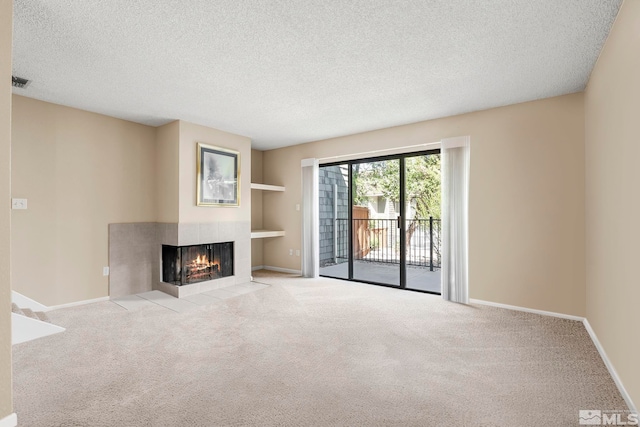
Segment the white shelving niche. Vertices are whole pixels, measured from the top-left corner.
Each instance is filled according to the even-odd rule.
[[[285,230],[260,230],[251,230],[251,239],[253,239],[279,237],[285,236]],[[265,191],[284,192],[286,187],[280,186],[263,184],[255,183],[251,183],[251,189],[254,190]]]

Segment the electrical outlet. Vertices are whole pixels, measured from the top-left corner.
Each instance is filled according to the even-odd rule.
[[[103,276],[109,276],[109,267],[103,267]]]
[[[19,209],[26,210],[27,208],[27,199],[23,199],[13,198],[12,201],[12,209]]]
[[[289,249],[289,255],[292,256],[293,254],[293,249]]]
[[[299,258],[300,254],[300,250],[296,250],[295,253],[296,251],[296,256],[298,256]]]

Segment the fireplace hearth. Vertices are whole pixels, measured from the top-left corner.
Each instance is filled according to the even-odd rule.
[[[162,245],[162,282],[180,286],[227,277],[233,275],[233,242],[205,244],[186,246],[176,246]]]

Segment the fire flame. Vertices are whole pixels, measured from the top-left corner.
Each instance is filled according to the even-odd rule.
[[[188,265],[191,268],[195,270],[201,270],[216,266],[220,267],[219,266],[219,263],[213,261],[209,261],[206,255],[202,254],[204,255],[198,255],[197,258],[192,260]]]
[[[220,273],[220,264],[218,260],[209,260],[206,254],[199,254],[196,258],[192,258],[190,262],[184,265],[186,271],[187,283],[197,279],[204,280],[208,277],[210,279],[216,278]]]

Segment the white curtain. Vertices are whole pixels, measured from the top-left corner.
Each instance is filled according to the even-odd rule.
[[[319,164],[317,159],[303,159],[301,163],[302,169],[302,273],[303,277],[315,278],[319,277],[319,188],[318,184],[319,170]]]
[[[442,266],[441,270],[442,284],[442,297],[446,300],[465,304],[469,302],[468,281],[468,209],[469,187],[470,153],[470,140],[469,136],[445,139],[441,141],[441,177],[442,199]]]

